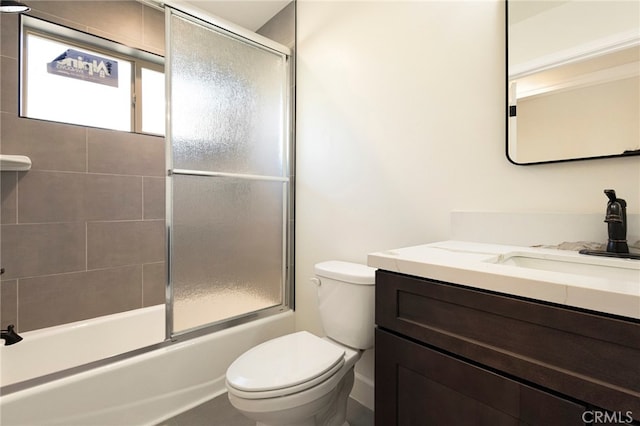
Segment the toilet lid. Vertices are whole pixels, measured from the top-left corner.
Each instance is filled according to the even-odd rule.
[[[344,361],[344,350],[338,346],[305,331],[301,331],[270,340],[249,350],[239,357],[228,369],[226,375],[227,383],[234,388],[242,391],[259,392],[290,388],[306,383],[310,385],[317,383],[320,376],[333,374]]]

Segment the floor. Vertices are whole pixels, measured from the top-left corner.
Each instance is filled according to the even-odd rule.
[[[167,420],[156,426],[255,426],[255,423],[238,412],[231,406],[225,393],[201,405]],[[347,414],[347,420],[350,426],[374,426],[374,421],[373,412],[353,399],[349,399]]]

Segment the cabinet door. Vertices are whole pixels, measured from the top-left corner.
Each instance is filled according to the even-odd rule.
[[[523,300],[502,294],[379,270],[376,273],[376,323],[379,327],[450,353],[461,359],[469,359],[503,375],[554,392],[615,413],[632,413],[636,421],[640,420],[640,322],[627,319],[610,317],[559,306],[554,306],[530,300]]]
[[[582,417],[585,407],[525,385],[425,346],[418,344],[377,328],[376,332],[375,389],[375,415],[376,425],[393,426],[485,425],[489,426],[512,425],[570,426],[583,424]]]

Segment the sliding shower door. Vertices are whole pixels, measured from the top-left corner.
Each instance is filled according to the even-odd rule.
[[[289,56],[286,48],[279,49],[238,35],[167,7],[168,50],[168,116],[167,158],[170,169],[168,184],[169,285],[168,290],[168,329],[172,335],[212,324],[223,326],[233,320],[251,317],[255,314],[280,310],[286,307],[289,209],[290,71]]]

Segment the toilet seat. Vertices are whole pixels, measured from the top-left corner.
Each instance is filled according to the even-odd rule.
[[[273,339],[251,349],[239,357],[227,370],[226,379],[227,385],[230,391],[241,398],[251,399],[270,398],[300,392],[316,385],[326,380],[342,368],[345,362],[345,350],[339,346],[305,331],[302,331]]]

